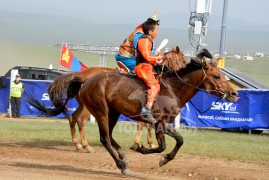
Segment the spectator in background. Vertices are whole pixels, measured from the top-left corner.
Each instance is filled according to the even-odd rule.
[[[45,80],[44,75],[40,75],[42,74],[38,75],[37,81],[38,80]]]
[[[15,77],[15,80],[11,82],[10,89],[10,97],[11,108],[12,118],[20,118],[20,111],[21,99],[22,93],[24,89],[24,85],[20,80],[20,76],[18,73]]]
[[[35,74],[32,74],[31,79],[36,79],[36,78]]]

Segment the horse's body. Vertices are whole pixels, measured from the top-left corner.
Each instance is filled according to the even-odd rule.
[[[113,129],[117,122],[119,115],[122,114],[135,120],[144,122],[139,113],[141,108],[146,100],[146,93],[147,87],[141,80],[133,76],[114,73],[102,73],[88,79],[81,88],[81,82],[79,78],[73,79],[70,83],[68,96],[73,97],[80,89],[80,96],[83,103],[86,107],[95,117],[99,127],[100,136],[100,140],[112,157],[123,174],[128,174],[127,167],[127,159],[122,149],[112,137]],[[160,161],[160,167],[174,158],[179,149],[183,143],[183,137],[168,123],[175,119],[183,105],[187,102],[202,88],[209,92],[218,96],[222,96],[229,101],[235,101],[238,93],[227,83],[223,73],[216,67],[211,66],[206,61],[202,64],[192,62],[184,69],[176,73],[164,74],[161,83],[161,90],[153,106],[154,107],[153,114],[157,122],[154,127],[159,147],[150,149],[139,147],[135,150],[144,154],[153,153],[159,153],[164,151],[166,147],[164,133],[176,139],[176,145],[172,151],[163,157]]]
[[[49,87],[48,91],[51,101],[54,105],[56,109],[61,109],[63,112],[65,109],[65,104],[67,104],[68,100],[66,97],[67,86],[69,81],[76,77],[80,78],[82,84],[89,78],[97,74],[107,72],[116,72],[116,70],[111,68],[92,67],[85,70],[85,71],[77,73],[73,73],[60,77],[53,82]],[[86,137],[84,128],[91,114],[85,106],[84,106],[79,93],[77,93],[75,98],[78,102],[78,107],[72,115],[68,117],[69,121],[73,144],[75,145],[77,149],[85,148],[89,152],[93,151],[89,145]],[[166,53],[164,57],[167,63],[167,67],[171,69],[179,69],[185,66],[185,60],[183,55],[180,51],[178,47],[170,52]],[[55,116],[60,113],[53,109],[47,108],[40,104],[38,100],[32,98],[28,102],[42,113],[51,116]],[[135,140],[135,144],[140,144],[141,133],[144,122],[138,122],[138,131]],[[147,137],[150,147],[153,147],[153,142],[150,130],[152,126],[147,125],[148,132]],[[76,130],[75,126],[77,122],[82,144],[80,144],[76,134]]]
[[[62,100],[66,98],[66,93],[62,93],[67,91],[68,82],[75,77],[79,77],[83,83],[89,78],[97,74],[107,72],[115,72],[118,70],[111,68],[95,67],[91,67],[81,72],[75,73],[71,73],[67,75],[59,77],[49,86],[48,91],[49,96],[51,101],[55,107],[61,106],[63,102]],[[93,150],[89,144],[85,132],[85,126],[91,114],[83,104],[80,98],[79,94],[75,97],[78,103],[78,108],[68,117],[70,128],[71,133],[72,141],[78,151],[83,148],[87,150],[87,152],[92,152]],[[144,126],[144,122],[138,122],[138,129],[137,134],[135,138],[135,145],[140,145],[142,127]],[[154,147],[151,132],[151,126],[147,124],[147,131],[148,129],[147,137],[148,143],[150,147]],[[77,124],[81,140],[81,144],[77,137],[75,125]],[[48,110],[43,109],[45,110],[44,112]]]

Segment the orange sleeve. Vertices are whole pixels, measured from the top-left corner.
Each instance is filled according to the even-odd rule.
[[[157,61],[156,60],[160,59],[159,56],[153,56],[152,53],[151,48],[152,50],[152,44],[148,38],[141,38],[140,40],[139,38],[138,45],[138,49],[140,53],[141,51],[142,56],[149,62],[152,64],[153,64]]]
[[[142,29],[143,23],[139,25],[136,29],[136,30],[140,28]]]

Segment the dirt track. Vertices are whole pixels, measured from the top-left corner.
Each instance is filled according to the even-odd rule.
[[[0,179],[75,179],[122,179],[206,179],[268,179],[269,175],[269,168],[262,166],[243,162],[223,160],[224,159],[214,159],[206,157],[201,157],[184,154],[177,155],[175,160],[160,168],[158,165],[161,155],[157,154],[149,155],[142,155],[130,150],[126,151],[129,162],[129,170],[133,173],[133,177],[122,176],[116,167],[114,162],[110,156],[103,147],[95,146],[94,147],[96,153],[86,153],[82,151],[78,152],[73,146],[59,146],[42,148],[17,142],[0,142]]]

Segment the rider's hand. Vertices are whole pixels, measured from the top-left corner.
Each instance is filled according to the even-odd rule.
[[[161,50],[159,51],[155,51],[155,55],[158,55],[156,56],[163,54],[163,51]]]
[[[162,64],[164,62],[163,57],[164,56],[159,56],[158,60],[156,60],[157,65],[158,64]]]

